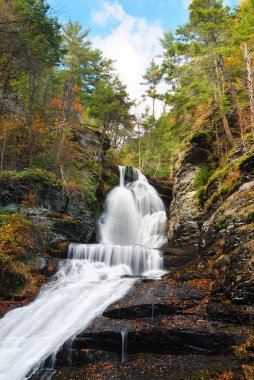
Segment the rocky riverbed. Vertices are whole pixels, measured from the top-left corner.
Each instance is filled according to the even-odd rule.
[[[40,379],[43,374],[51,374],[53,379],[138,379],[251,379],[252,373],[254,342],[250,340],[251,330],[250,326],[233,324],[209,317],[207,310],[210,295],[211,281],[207,271],[203,268],[198,259],[198,251],[194,246],[184,250],[172,249],[164,253],[169,272],[162,280],[137,279],[136,283],[128,295],[118,302],[112,305],[100,316],[93,323],[86,331],[76,337],[74,341],[64,347],[57,355],[54,369],[50,369],[50,359],[46,364],[47,369],[41,369],[32,379]]]

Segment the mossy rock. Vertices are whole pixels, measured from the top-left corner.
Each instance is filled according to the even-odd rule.
[[[19,291],[23,288],[25,287],[29,280],[29,276],[27,271],[24,266],[23,263],[19,262],[13,263],[12,261],[1,266],[0,273],[0,297],[5,299],[9,297],[10,295],[14,294]]]
[[[20,203],[24,201],[27,205],[31,203],[34,205],[37,203],[37,198],[39,194],[42,189],[47,188],[57,189],[58,191],[62,189],[61,182],[54,173],[41,169],[28,169],[21,171],[2,171],[0,174],[0,184],[1,190],[0,201],[2,205],[6,205],[12,203]]]
[[[200,146],[198,147],[207,148],[209,145],[210,147],[211,137],[206,131],[205,131],[202,130],[194,132],[190,137],[190,140],[189,140],[192,145],[194,144]]]
[[[250,224],[253,223],[254,223],[254,211],[252,211],[249,213],[248,214],[246,218],[246,222]]]
[[[49,249],[49,255],[55,258],[66,259],[68,256],[68,250],[70,243],[70,241],[64,241],[62,242],[53,244]]]
[[[240,159],[239,162],[239,169],[243,172],[251,172],[254,168],[254,152],[250,152],[252,153],[247,154]]]

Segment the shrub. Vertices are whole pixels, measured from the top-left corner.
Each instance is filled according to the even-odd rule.
[[[39,168],[33,169],[35,168],[30,168],[22,171],[4,171],[0,173],[0,183],[4,185],[10,185],[14,186],[19,183],[22,184],[31,184],[40,183],[53,186],[58,188],[61,187],[61,182],[54,173]]]

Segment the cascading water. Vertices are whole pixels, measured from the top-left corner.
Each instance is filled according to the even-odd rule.
[[[19,380],[27,378],[39,368],[40,364],[48,357],[55,354],[66,342],[88,327],[95,317],[101,314],[111,304],[123,297],[133,285],[136,279],[132,277],[141,275],[153,278],[158,278],[163,274],[162,259],[158,250],[165,241],[166,214],[162,202],[153,188],[139,171],[133,168],[132,176],[135,181],[125,184],[125,167],[119,167],[120,175],[120,185],[111,191],[106,201],[105,210],[99,223],[101,239],[101,243],[96,245],[70,244],[68,259],[61,262],[58,271],[53,280],[43,287],[35,301],[27,306],[10,311],[0,322],[0,380]]]

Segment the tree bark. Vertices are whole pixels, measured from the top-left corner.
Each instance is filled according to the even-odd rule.
[[[240,129],[241,137],[243,141],[243,139],[245,126],[247,125],[245,118],[243,117],[242,110],[239,103],[236,92],[233,85],[226,67],[223,56],[220,53],[218,56],[218,65],[220,66],[228,86],[232,99],[232,100],[237,112]]]
[[[3,170],[4,158],[6,144],[7,138],[7,133],[6,128],[4,128],[3,133],[3,142],[1,152],[0,170],[1,171]]]
[[[248,77],[248,88],[250,104],[251,116],[251,124],[252,134],[254,138],[254,93],[253,80],[253,76],[251,60],[251,55],[249,54],[247,44],[245,43],[243,47],[244,55],[244,57],[246,61]]]
[[[215,93],[215,99],[217,102],[221,111],[221,114],[223,126],[225,132],[230,144],[231,144],[233,147],[235,143],[234,138],[230,129],[230,128],[226,114],[223,108],[222,92],[220,87],[220,83],[219,72],[217,62],[215,62],[216,66],[216,75],[217,83],[218,84],[214,83]]]

